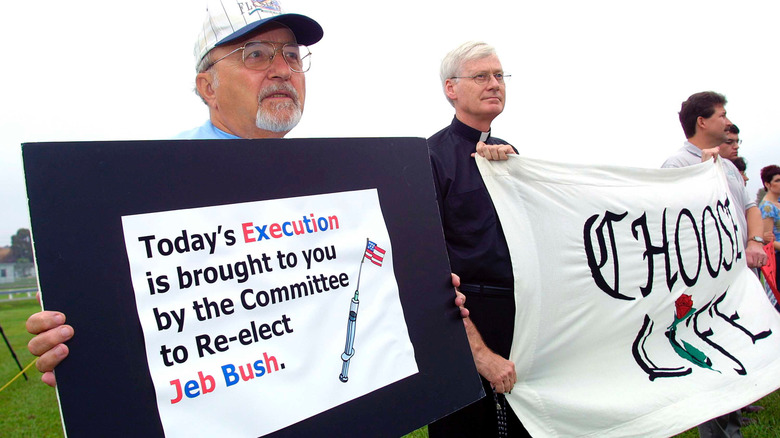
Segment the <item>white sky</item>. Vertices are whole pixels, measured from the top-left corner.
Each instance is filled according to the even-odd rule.
[[[483,40],[497,47],[505,71],[513,76],[507,86],[507,109],[493,124],[493,134],[514,144],[525,156],[559,161],[656,168],[685,141],[677,116],[680,103],[695,91],[714,90],[727,95],[729,118],[741,128],[742,154],[747,160],[751,196],[760,186],[759,169],[767,164],[780,164],[780,78],[778,55],[780,5],[776,1],[662,0],[653,2],[589,1],[428,0],[416,2],[281,0],[286,11],[305,14],[317,20],[326,31],[323,40],[312,47],[313,65],[307,76],[307,98],[303,120],[289,137],[429,136],[449,123],[454,112],[442,95],[437,73],[444,54],[466,40]],[[138,0],[130,3],[83,0],[71,2],[10,2],[4,5],[0,39],[5,46],[0,74],[4,100],[0,112],[0,246],[7,245],[18,228],[29,227],[20,150],[21,142],[88,140],[162,139],[201,124],[207,117],[206,108],[191,91],[194,77],[192,46],[203,16],[199,1]]]

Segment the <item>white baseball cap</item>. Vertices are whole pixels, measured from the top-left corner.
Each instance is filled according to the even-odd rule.
[[[278,0],[253,0],[248,1],[234,0],[208,0],[206,10],[206,17],[197,38],[194,50],[197,66],[210,50],[216,47],[230,43],[258,29],[265,24],[273,22],[283,24],[291,30],[299,44],[310,45],[319,41],[323,35],[323,29],[316,21],[303,15],[284,13]]]

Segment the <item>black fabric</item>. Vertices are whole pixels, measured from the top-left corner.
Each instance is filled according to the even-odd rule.
[[[429,425],[428,430],[429,438],[487,438],[499,436],[496,403],[492,395],[492,390],[486,379],[482,380],[487,396],[449,416],[443,418]],[[507,437],[518,438],[531,437],[507,403],[506,402]]]
[[[428,139],[440,213],[452,271],[460,276],[462,283],[472,283],[513,288],[512,268],[507,245],[497,214],[472,155],[475,151],[481,132],[466,125],[454,118],[451,124]],[[486,144],[501,144],[506,142],[498,138],[488,137]]]
[[[499,219],[473,157],[481,132],[466,125],[454,118],[451,124],[428,139],[437,197],[452,271],[459,276],[464,287],[460,290],[467,296],[466,306],[470,312],[470,317],[488,347],[497,354],[509,359],[515,315],[514,282],[508,247]],[[497,408],[489,382],[481,378],[487,396],[475,403],[428,426],[430,438],[447,437],[498,437]],[[530,436],[507,404],[506,414],[509,438]],[[488,136],[486,144],[506,144],[504,140]]]

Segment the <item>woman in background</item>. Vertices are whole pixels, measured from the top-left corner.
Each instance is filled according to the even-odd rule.
[[[770,165],[761,169],[760,175],[766,192],[759,205],[763,219],[765,235],[773,234],[774,238],[773,246],[775,250],[776,266],[776,273],[780,274],[780,242],[780,168],[776,165]],[[779,274],[776,277],[777,284],[780,285]]]

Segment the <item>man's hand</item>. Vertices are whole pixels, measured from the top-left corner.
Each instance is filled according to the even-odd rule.
[[[44,373],[41,380],[49,386],[56,387],[56,380],[52,371],[62,360],[66,358],[69,352],[68,347],[63,343],[72,338],[74,331],[72,327],[65,324],[65,315],[59,312],[49,311],[41,311],[30,316],[25,324],[28,332],[35,335],[28,344],[28,350],[34,355],[39,357],[36,366],[39,371]]]
[[[488,380],[497,393],[507,393],[511,391],[517,379],[514,363],[506,359],[495,353],[487,346],[476,328],[470,318],[466,317],[463,320],[466,330],[467,336],[477,370],[481,376]]]
[[[747,245],[746,252],[746,258],[748,267],[753,268],[759,268],[765,265],[767,261],[767,256],[763,249],[763,245],[755,240],[749,240]]]
[[[477,154],[489,160],[507,160],[509,154],[516,154],[516,153],[512,146],[507,144],[493,145],[488,145],[481,141],[477,143],[476,152],[471,154],[473,158]]]
[[[718,160],[719,154],[719,147],[713,147],[715,148],[706,149],[702,149],[702,162],[705,162],[712,158],[714,162]]]
[[[478,355],[475,355],[475,363],[479,374],[488,380],[497,393],[510,393],[517,380],[514,363],[498,355],[491,351],[487,350]]]
[[[460,292],[458,288],[460,285],[460,279],[456,274],[452,273],[452,284],[455,289],[456,294],[455,303],[456,307],[458,307],[460,311],[461,318],[467,318],[469,315],[469,311],[465,306],[466,296]]]

